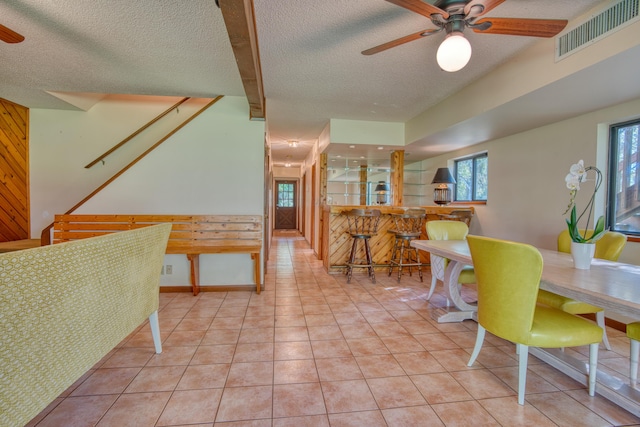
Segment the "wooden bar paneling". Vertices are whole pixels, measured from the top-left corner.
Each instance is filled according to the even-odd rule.
[[[366,164],[361,164],[359,174],[359,189],[360,199],[359,203],[362,205],[366,205],[367,187],[368,172]]]
[[[362,209],[364,206],[347,206],[325,205],[323,212],[325,219],[325,225],[322,236],[327,245],[327,250],[323,258],[323,265],[328,272],[333,273],[343,271],[350,254],[352,243],[352,239],[348,232],[348,226],[345,212],[355,208]],[[377,235],[370,239],[370,245],[374,264],[378,264],[378,269],[387,268],[390,260],[393,242],[393,235],[387,232],[394,227],[393,214],[402,214],[408,207],[379,206],[369,206],[366,208],[379,209],[382,215],[379,223]],[[453,207],[423,206],[427,214],[427,221],[440,219],[454,211],[470,211],[474,213],[474,207]],[[358,259],[364,259],[364,252],[359,247]],[[423,262],[428,262],[428,254],[424,252]],[[426,234],[422,238],[426,239]]]
[[[319,194],[319,200],[320,206],[326,205],[327,193],[327,157],[328,157],[326,153],[322,153],[320,156],[319,167],[320,165],[320,174],[319,179],[320,177]],[[306,188],[303,188],[303,191],[306,195]],[[316,185],[313,182],[312,185]]]
[[[327,196],[327,154],[323,152],[320,156],[320,166],[319,199],[319,206],[326,204]],[[319,229],[322,234],[318,240],[319,246],[316,253],[321,260],[325,255],[327,246],[324,237],[324,230],[326,226],[324,222],[325,218],[322,211],[319,211]],[[303,194],[306,194],[306,185],[303,188]],[[315,210],[315,206],[312,205],[310,209]],[[316,182],[312,182],[310,185],[315,186]],[[304,236],[305,231],[304,226],[302,230]],[[303,205],[303,208],[306,207],[306,201]],[[303,176],[306,183],[306,175]],[[313,222],[310,227],[314,228]],[[303,214],[303,225],[305,218]]]
[[[404,178],[404,150],[396,150],[391,153],[390,157],[391,175],[390,179],[391,183],[392,198],[391,205],[394,206],[403,206]]]
[[[30,226],[29,219],[28,140],[28,131],[29,109],[0,98],[0,234],[0,242],[28,239]]]

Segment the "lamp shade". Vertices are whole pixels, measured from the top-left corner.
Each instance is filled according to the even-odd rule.
[[[389,189],[388,185],[383,181],[379,181],[374,191],[378,192],[381,191],[388,191]]]
[[[455,31],[448,35],[438,48],[436,57],[438,65],[445,71],[450,72],[454,72],[458,71],[466,66],[470,59],[472,52],[471,46],[468,40],[459,32]]]
[[[455,184],[456,182],[454,178],[448,168],[438,168],[434,177],[432,181],[432,184]]]

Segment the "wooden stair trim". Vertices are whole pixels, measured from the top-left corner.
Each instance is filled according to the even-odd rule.
[[[191,98],[185,97],[144,125],[123,140],[107,151],[85,166],[85,168],[90,168],[96,164],[101,161],[109,155],[141,133],[159,120],[178,107],[183,103]]]

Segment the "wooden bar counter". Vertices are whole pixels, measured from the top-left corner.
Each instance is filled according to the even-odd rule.
[[[393,214],[403,214],[406,210],[416,207],[382,206],[377,205],[369,206],[323,205],[322,254],[323,264],[328,273],[343,273],[351,250],[352,240],[348,232],[347,218],[344,214],[352,209],[379,209],[382,215],[379,223],[377,235],[370,239],[371,252],[377,270],[388,268],[393,244],[393,235],[387,232],[394,227]],[[427,221],[433,220],[446,219],[449,214],[454,211],[469,211],[473,216],[475,212],[473,207],[450,206],[443,207],[437,206],[420,206],[416,208],[426,209]],[[428,263],[428,253],[423,253],[423,262]],[[365,254],[359,253],[357,257],[363,260]],[[422,239],[427,239],[424,228]]]

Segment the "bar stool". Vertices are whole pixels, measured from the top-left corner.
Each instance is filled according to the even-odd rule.
[[[347,263],[347,283],[350,283],[352,275],[353,268],[368,268],[369,276],[374,284],[375,280],[374,266],[369,243],[369,239],[377,234],[377,229],[381,214],[381,211],[376,209],[353,209],[346,214],[348,223],[348,231],[353,240],[349,261]],[[360,241],[364,241],[364,246],[365,260],[357,259],[358,245]]]
[[[471,211],[463,210],[455,210],[447,214],[440,214],[439,217],[442,220],[452,220],[461,221],[465,223],[469,227],[473,215]]]
[[[418,250],[410,245],[411,241],[419,238],[426,216],[426,210],[422,209],[407,209],[404,214],[393,214],[395,228],[387,231],[395,236],[388,274],[390,277],[394,267],[398,267],[398,282],[400,281],[403,267],[408,267],[410,277],[412,274],[412,267],[417,267],[419,273],[420,281],[423,280],[420,257]]]

